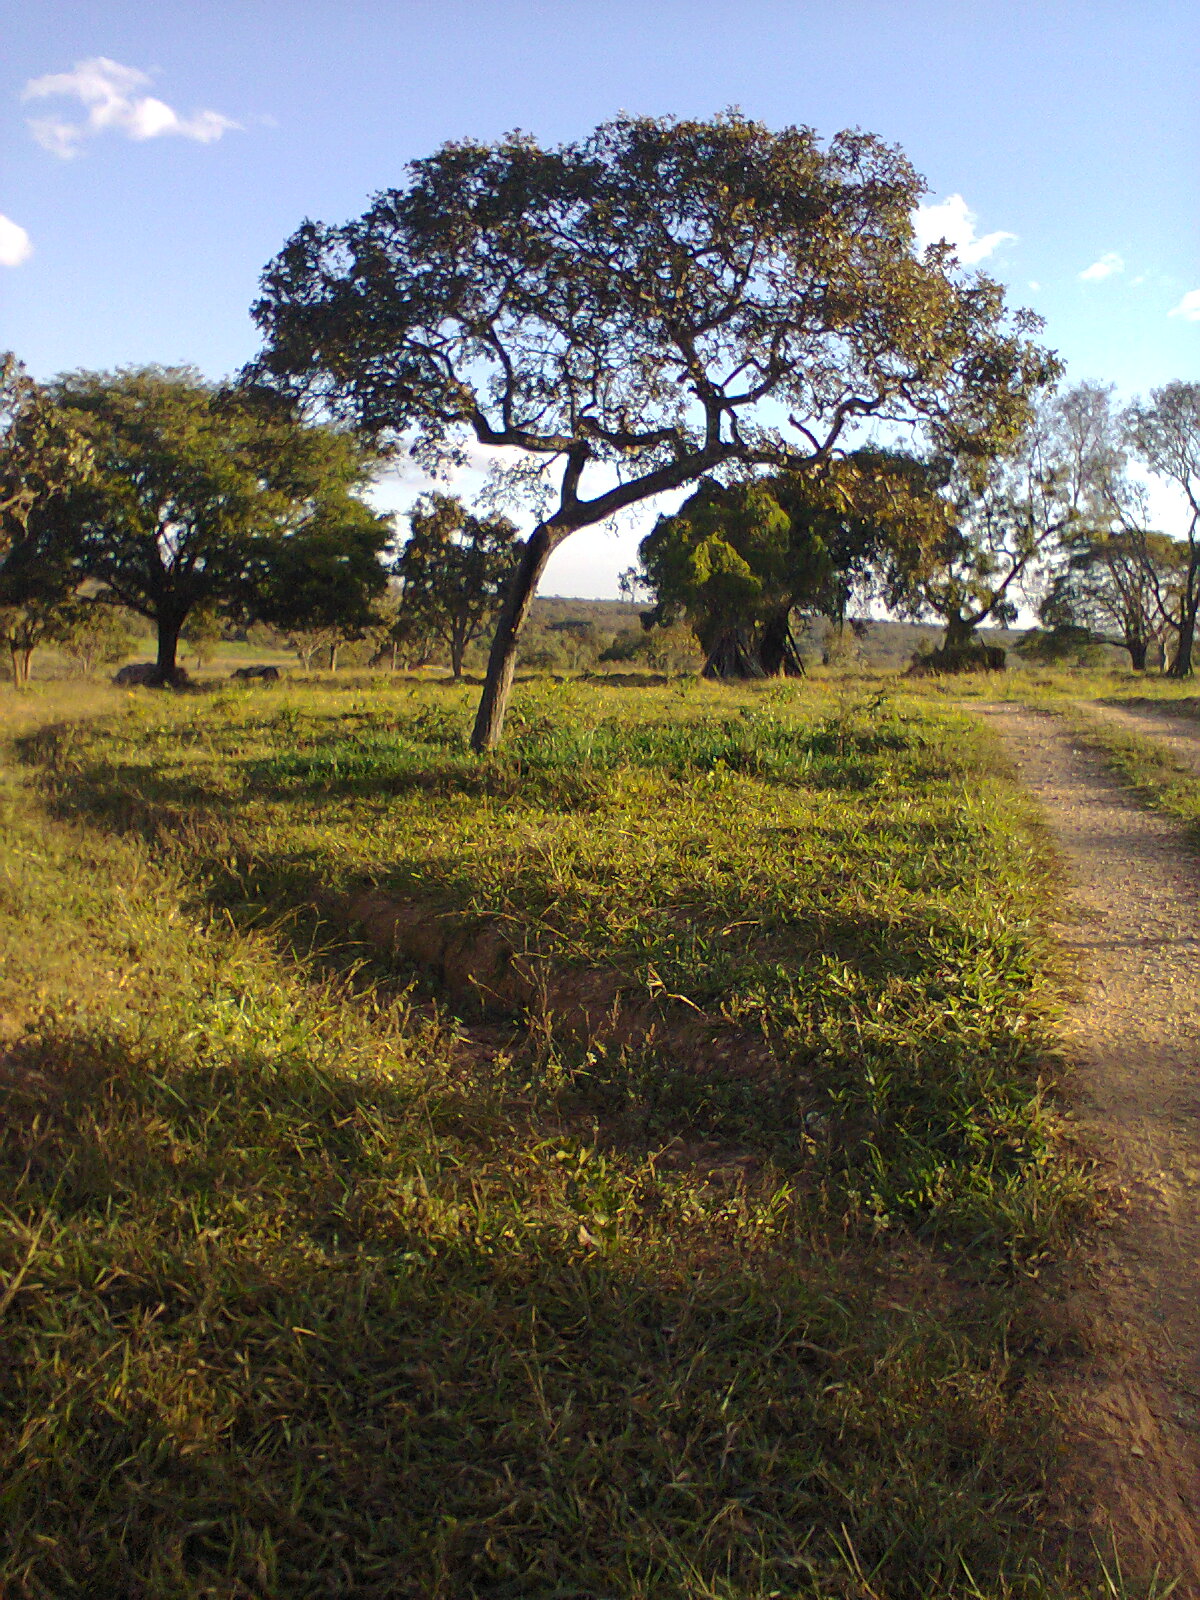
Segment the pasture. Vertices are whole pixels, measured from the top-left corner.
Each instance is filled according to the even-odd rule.
[[[8,702],[0,937],[6,1119],[4,1493],[10,1537],[0,1576],[14,1594],[808,1597],[1062,1596],[1116,1593],[1053,1491],[1062,1465],[1050,1377],[1073,1350],[1046,1283],[1096,1198],[1059,1134],[1050,1087],[1060,1069],[1053,1022],[1065,982],[1048,939],[1048,850],[990,736],[934,692],[820,675],[797,687],[522,683],[503,748],[482,761],[467,752],[472,690],[397,678],[171,695],[47,686]]]

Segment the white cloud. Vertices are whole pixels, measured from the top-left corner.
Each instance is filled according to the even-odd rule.
[[[159,98],[135,92],[148,87],[152,79],[145,73],[102,56],[75,63],[71,72],[51,74],[28,81],[21,97],[27,101],[54,98],[76,98],[87,110],[86,121],[69,121],[57,116],[28,119],[35,140],[53,154],[67,160],[76,155],[83,141],[112,129],[137,142],[170,135],[208,144],[241,125],[215,111],[204,110],[184,118]]]
[[[0,213],[0,266],[15,267],[20,265],[33,254],[33,246],[29,234],[24,228],[4,215]]]
[[[1179,304],[1167,314],[1172,317],[1180,317],[1188,321],[1200,321],[1200,288],[1185,293]]]
[[[1106,253],[1077,275],[1080,281],[1100,281],[1123,272],[1125,268],[1124,260],[1118,253],[1110,251]]]
[[[1030,280],[1028,286],[1032,291],[1037,291],[1041,289],[1041,285],[1040,281],[1034,280]]]
[[[1000,245],[1017,240],[1012,232],[997,231],[978,237],[975,230],[978,215],[970,209],[961,194],[954,194],[939,204],[920,204],[912,217],[918,250],[922,253],[929,245],[942,241],[951,245],[959,261],[964,265],[973,265],[992,255]]]

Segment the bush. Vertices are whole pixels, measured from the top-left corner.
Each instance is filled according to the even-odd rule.
[[[975,640],[965,644],[941,647],[930,652],[917,651],[913,656],[908,675],[917,676],[1002,671],[1006,670],[1006,652],[1001,648]]]
[[[1045,665],[1074,665],[1080,667],[1092,667],[1104,662],[1106,648],[1104,641],[1096,638],[1086,627],[1063,623],[1048,630],[1032,629],[1014,648],[1023,659]]]

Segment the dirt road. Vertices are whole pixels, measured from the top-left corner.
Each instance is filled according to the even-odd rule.
[[[1057,718],[1004,705],[974,707],[1005,737],[1024,782],[1037,798],[1071,876],[1070,919],[1060,930],[1063,943],[1078,955],[1084,984],[1067,1020],[1068,1046],[1078,1066],[1073,1111],[1079,1138],[1126,1201],[1086,1277],[1070,1289],[1072,1317],[1083,1328],[1089,1355],[1064,1380],[1081,1445],[1069,1493],[1090,1503],[1098,1535],[1111,1526],[1130,1556],[1181,1580],[1175,1599],[1200,1600],[1200,920],[1200,866],[1171,821],[1139,807]]]

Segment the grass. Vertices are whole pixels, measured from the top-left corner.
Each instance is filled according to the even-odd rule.
[[[466,754],[467,697],[443,686],[97,698],[91,717],[33,695],[10,728],[22,758],[7,769],[0,882],[0,1018],[5,1049],[3,1499],[7,1539],[0,1580],[15,1595],[812,1597],[886,1600],[1135,1593],[1081,1558],[1046,1499],[1059,1448],[1042,1369],[1056,1354],[1032,1282],[1088,1204],[1087,1182],[1057,1147],[1042,1078],[1054,1065],[1055,980],[1038,910],[1043,848],[1011,783],[967,718],[818,683],[800,694],[525,686],[508,745],[486,764]],[[660,1004],[661,1032],[633,1046],[572,1041],[549,1016],[480,1018],[315,918],[313,888],[369,885],[427,899],[567,969],[613,968],[627,997]],[[698,1007],[730,1036],[764,1040],[778,1065],[774,1081],[748,1083],[725,1058],[687,1060],[672,1018]]]

